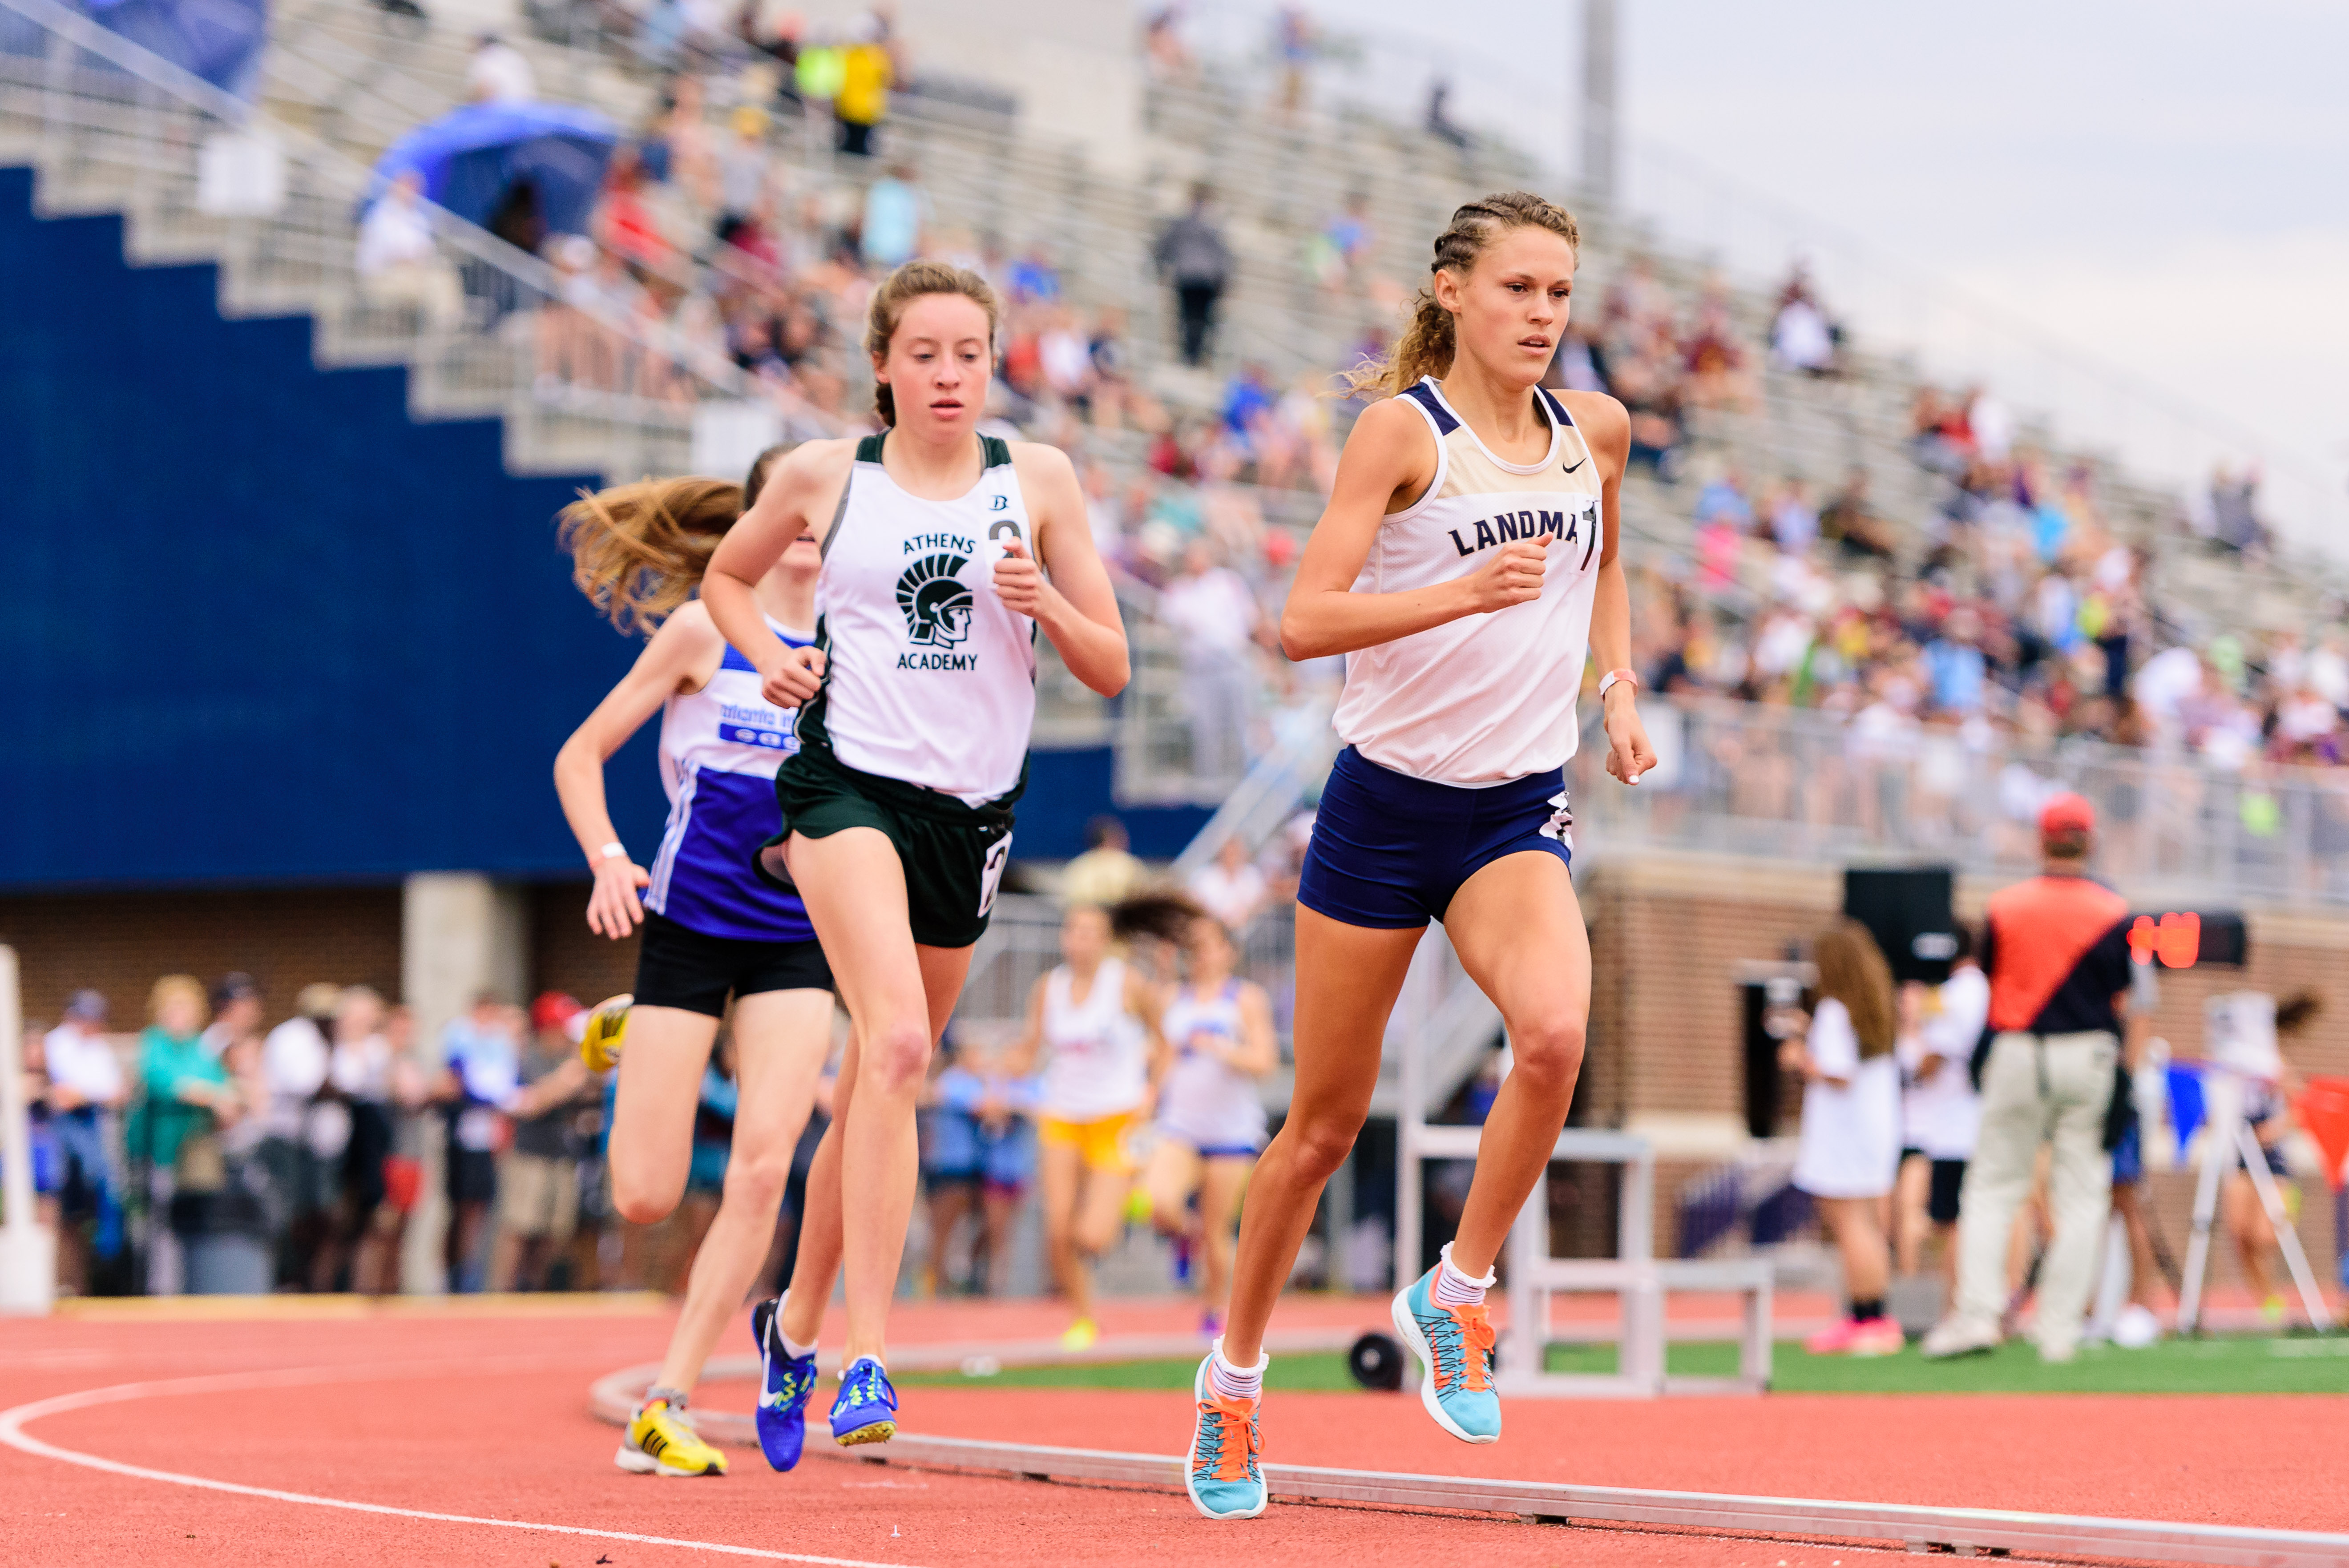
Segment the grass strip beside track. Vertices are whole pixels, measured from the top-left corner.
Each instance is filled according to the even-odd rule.
[[[1913,1347],[1888,1357],[1812,1357],[1790,1341],[1775,1347],[1773,1387],[1778,1392],[1903,1394],[1951,1393],[2349,1394],[2349,1337],[2168,1339],[2139,1351],[2088,1345],[2069,1366],[2044,1365],[2032,1346],[2014,1341],[1988,1355],[1937,1362],[1925,1360]],[[1007,1368],[984,1378],[953,1372],[909,1372],[893,1379],[902,1386],[1189,1389],[1197,1361],[1172,1358]],[[1271,1391],[1357,1391],[1342,1354],[1320,1352],[1273,1357],[1266,1379]],[[1728,1376],[1735,1371],[1737,1350],[1733,1344],[1692,1343],[1669,1346],[1670,1370],[1688,1376]],[[1547,1360],[1553,1371],[1612,1372],[1616,1362],[1613,1346],[1552,1346]]]

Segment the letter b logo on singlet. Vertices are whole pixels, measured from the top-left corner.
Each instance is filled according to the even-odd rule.
[[[919,645],[954,647],[968,636],[976,603],[971,591],[957,575],[968,563],[968,558],[957,554],[939,553],[924,556],[906,568],[898,580],[895,596],[906,620],[908,640]]]

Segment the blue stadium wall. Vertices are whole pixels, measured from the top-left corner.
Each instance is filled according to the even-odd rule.
[[[308,318],[222,321],[212,267],[130,268],[116,218],[36,219],[28,171],[0,169],[0,485],[10,579],[0,638],[0,886],[19,890],[384,882],[425,870],[469,870],[512,879],[575,878],[580,868],[549,779],[554,748],[626,668],[633,651],[571,589],[552,517],[587,478],[514,478],[504,470],[496,421],[413,422],[402,370],[316,368]],[[1085,819],[1110,807],[1108,752],[1040,753],[1018,836],[1023,858],[1074,853]],[[647,730],[607,770],[615,818],[630,842],[648,853],[663,812]],[[1124,813],[1142,853],[1173,854],[1205,818],[1194,810]]]

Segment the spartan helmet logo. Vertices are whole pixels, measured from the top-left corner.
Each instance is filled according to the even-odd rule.
[[[949,553],[934,553],[916,561],[902,573],[896,587],[896,599],[906,620],[909,641],[918,645],[949,648],[959,644],[968,637],[974,608],[972,591],[955,575],[968,562],[966,557]]]

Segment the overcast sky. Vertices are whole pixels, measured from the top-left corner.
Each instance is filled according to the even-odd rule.
[[[2349,404],[2338,368],[2349,361],[2349,8],[2332,0],[2233,0],[2224,6],[2168,0],[1982,0],[1961,8],[1830,0],[1770,7],[1723,0],[1619,0],[1621,114],[1633,139],[1701,160],[1754,198],[1801,210],[2202,407],[2218,408],[2319,463],[2332,498],[2349,476]],[[1470,77],[1480,60],[1518,102],[1557,89],[1525,123],[1537,140],[1561,140],[1568,83],[1579,98],[1578,1],[1317,0],[1312,8],[1332,25],[1420,37],[1454,61],[1460,99],[1490,98]],[[1687,191],[1660,187],[1648,160],[1631,160],[1630,202],[1689,206]]]

